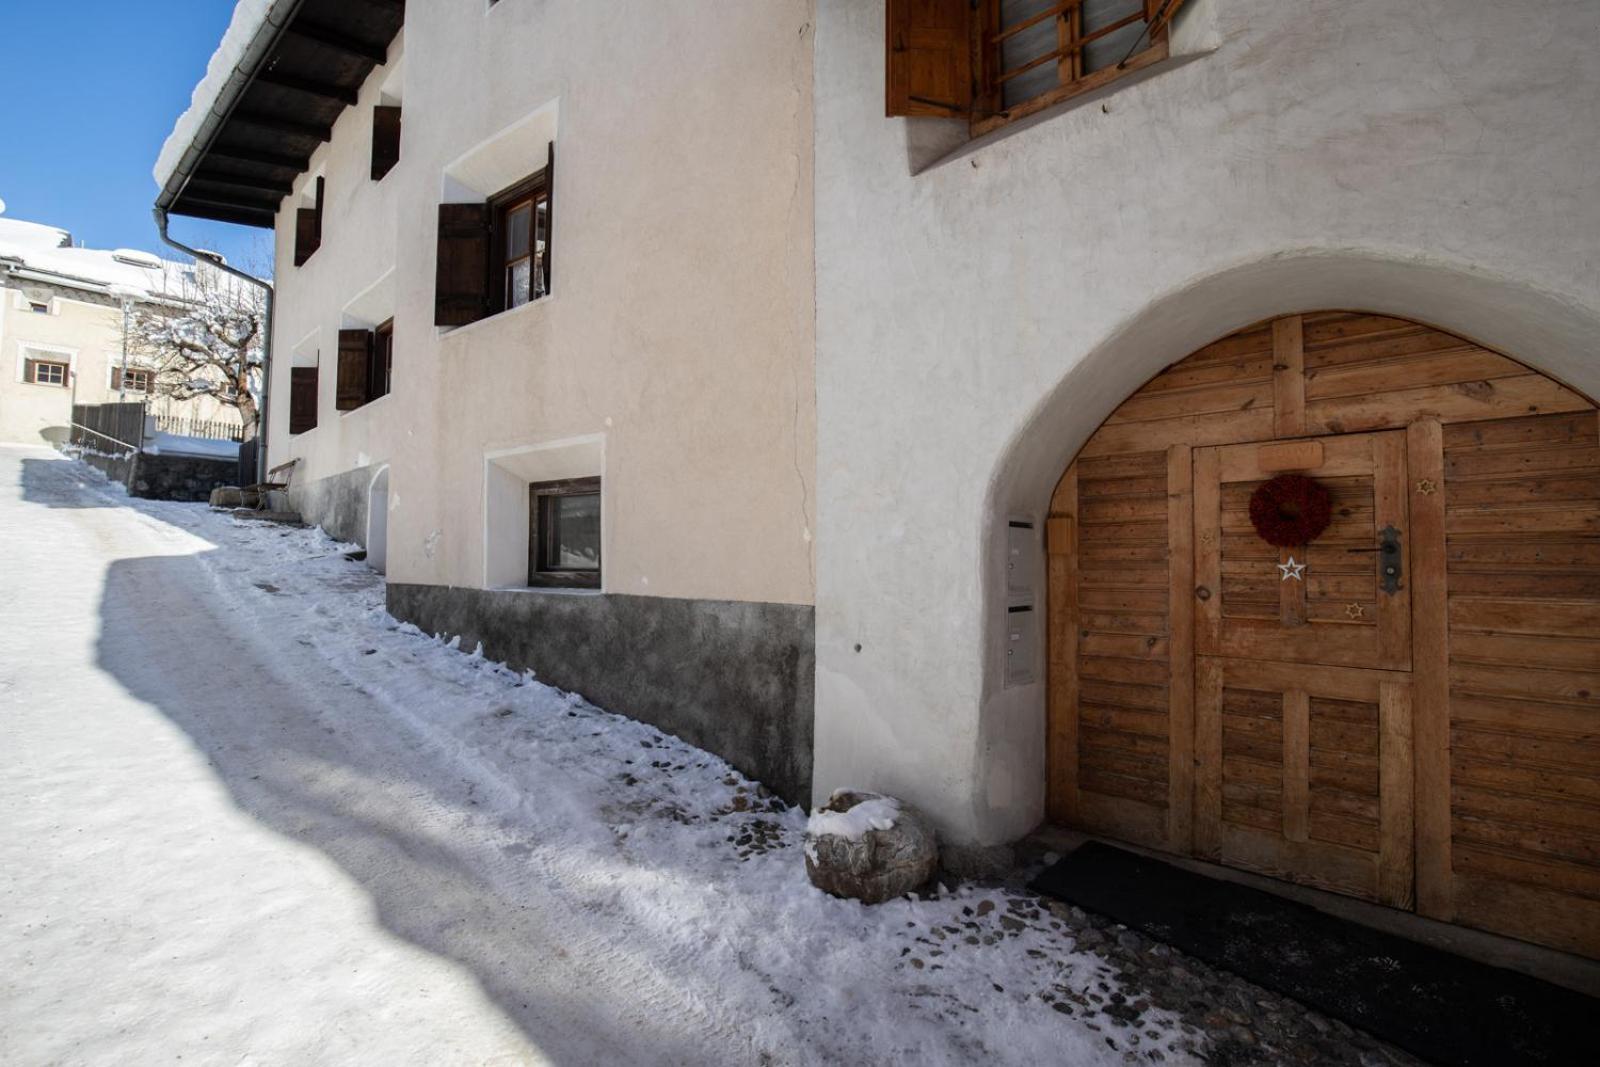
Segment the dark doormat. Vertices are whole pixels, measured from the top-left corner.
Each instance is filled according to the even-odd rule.
[[[1430,1062],[1445,1065],[1600,1065],[1600,1001],[1516,972],[1490,966],[1356,924],[1255,889],[1207,877],[1093,841],[1043,871],[1030,885],[1034,890],[1100,913],[1202,960],[1347,1023]]]

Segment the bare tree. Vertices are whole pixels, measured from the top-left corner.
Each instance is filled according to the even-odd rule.
[[[266,303],[262,292],[202,261],[184,275],[178,290],[134,306],[129,325],[129,350],[154,364],[153,392],[181,401],[208,396],[221,405],[237,409],[247,441],[258,432]]]

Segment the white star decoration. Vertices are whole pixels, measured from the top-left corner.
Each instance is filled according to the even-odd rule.
[[[1303,581],[1302,575],[1307,565],[1297,562],[1292,554],[1286,563],[1278,564],[1278,568],[1282,574],[1281,581],[1292,579],[1299,581]]]

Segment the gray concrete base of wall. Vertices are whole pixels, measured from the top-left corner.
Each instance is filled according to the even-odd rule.
[[[292,481],[288,493],[289,509],[299,513],[305,523],[318,526],[335,539],[366,546],[369,488],[377,467],[365,466],[301,484]]]
[[[814,610],[811,606],[679,599],[624,595],[497,591],[391,583],[386,597],[390,613],[428,632],[460,637],[464,649],[482,643],[486,657],[535,672],[542,682],[579,693],[598,706],[646,722],[720,756],[791,803],[809,803],[813,738]]]

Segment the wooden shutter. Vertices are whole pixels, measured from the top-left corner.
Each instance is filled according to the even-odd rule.
[[[554,199],[553,194],[555,182],[554,141],[548,144],[547,163],[545,178],[546,219],[544,231],[542,235],[545,243],[544,256],[545,289],[546,295],[551,291],[553,284],[553,277],[551,265],[553,245],[552,237],[554,212]]]
[[[380,181],[400,159],[401,121],[401,108],[397,106],[378,106],[374,108],[371,171],[371,179]]]
[[[488,206],[480,204],[439,204],[435,325],[464,325],[481,319],[488,314],[489,258],[490,239]]]
[[[299,208],[296,214],[295,246],[294,251],[294,265],[298,267],[304,264],[317,249],[319,245],[319,224],[318,211],[313,208]]]
[[[887,116],[965,117],[970,111],[972,102],[972,50],[970,40],[973,22],[968,0],[888,0],[887,53]]]
[[[123,373],[122,368],[114,366],[110,368],[110,382],[109,387],[111,391],[119,391],[122,386],[122,377]]]
[[[290,379],[290,434],[299,434],[313,429],[317,424],[318,369],[314,367],[292,367]]]
[[[368,399],[368,384],[372,353],[372,332],[367,330],[339,330],[336,400],[336,409],[340,411],[350,411],[363,405]]]

